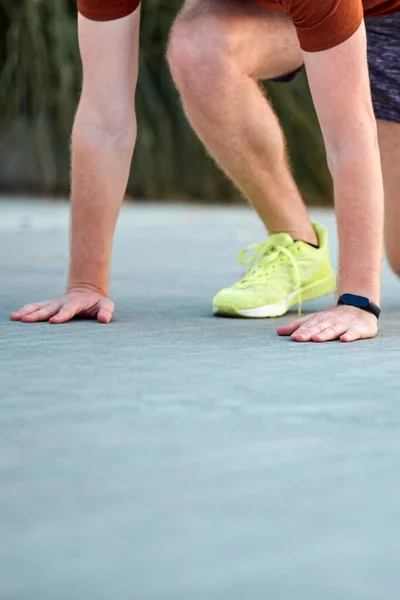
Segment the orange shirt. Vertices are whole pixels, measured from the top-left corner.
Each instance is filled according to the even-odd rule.
[[[383,15],[400,11],[400,0],[253,0],[258,4],[271,10],[286,12],[290,15],[296,28],[302,49],[309,52],[325,50],[335,46],[343,42],[356,32],[364,17]]]

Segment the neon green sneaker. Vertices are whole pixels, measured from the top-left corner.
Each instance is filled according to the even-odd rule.
[[[327,229],[316,223],[312,223],[319,241],[319,249],[300,241],[294,241],[290,235],[285,233],[272,235],[263,243],[247,247],[238,256],[239,263],[250,267],[244,278],[234,285],[219,292],[213,300],[213,312],[218,315],[238,317],[257,318],[279,317],[283,315],[293,306],[297,304],[301,313],[301,303],[329,294],[336,289],[336,277],[330,263]],[[253,250],[249,258],[245,257]]]

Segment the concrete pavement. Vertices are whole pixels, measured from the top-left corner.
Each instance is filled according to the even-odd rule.
[[[28,301],[45,299],[63,291],[67,266],[68,206],[63,203],[9,201],[0,205],[0,598],[24,600],[247,600],[394,600],[398,598],[400,542],[400,284],[384,265],[382,332],[376,340],[354,344],[298,345],[275,336],[276,321],[247,321],[212,318],[209,303],[215,291],[238,278],[240,271],[234,256],[244,246],[264,236],[250,209],[159,205],[136,205],[123,208],[114,248],[112,296],[117,305],[115,321],[109,327],[82,321],[60,326],[11,324],[7,313]],[[312,215],[330,227],[333,256],[337,255],[334,219],[330,211],[318,211]],[[307,311],[329,306],[330,298],[306,305]]]

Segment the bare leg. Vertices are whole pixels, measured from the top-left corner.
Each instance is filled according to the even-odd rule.
[[[287,16],[233,0],[188,0],[172,31],[168,55],[171,71],[182,98],[184,109],[191,124],[210,153],[252,204],[270,233],[287,232],[294,238],[313,243],[317,241],[300,194],[289,169],[282,130],[277,118],[257,83],[258,79],[278,77],[294,70],[302,65],[302,56],[293,25]]]
[[[389,261],[395,273],[400,276],[400,124],[392,122],[382,121],[378,121],[378,133],[384,183],[385,197],[385,235],[386,249]]]

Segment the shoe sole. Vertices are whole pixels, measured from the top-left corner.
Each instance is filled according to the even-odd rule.
[[[301,302],[310,301],[330,294],[336,290],[336,279],[333,273],[326,278],[292,293],[282,301],[276,304],[264,306],[252,309],[240,310],[233,305],[213,306],[213,314],[223,316],[233,316],[247,318],[273,318],[280,317],[286,314],[290,308],[298,303],[299,295],[301,296]]]

